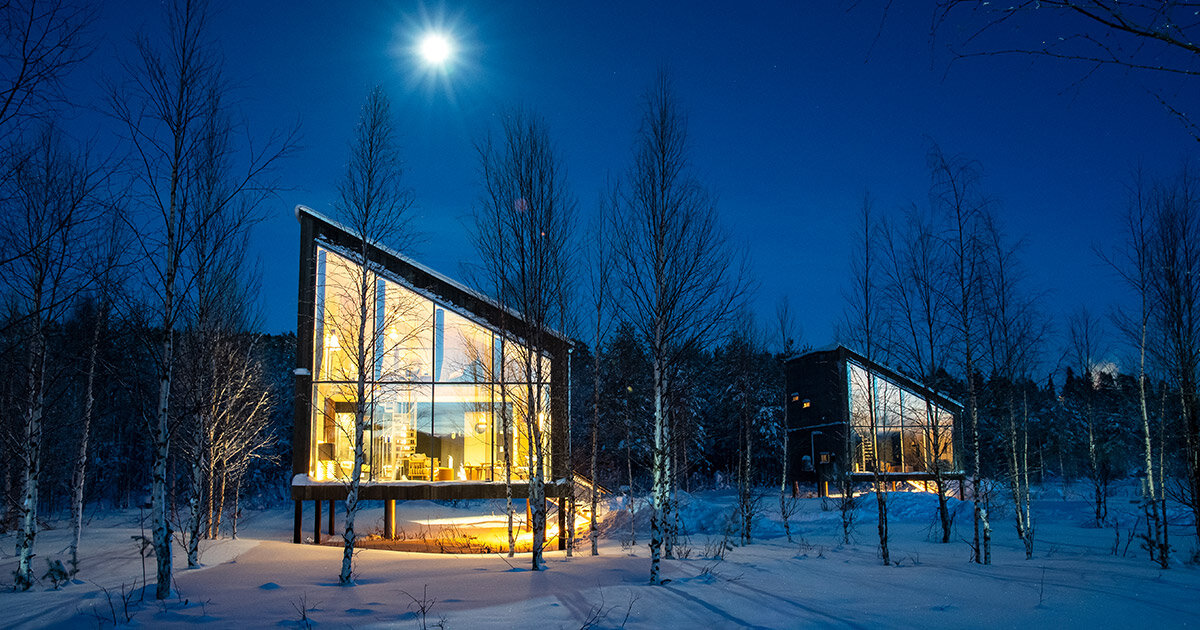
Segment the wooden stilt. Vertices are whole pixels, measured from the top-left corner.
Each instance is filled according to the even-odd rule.
[[[327,531],[330,536],[333,536],[335,531],[335,499],[329,499],[328,504],[328,526]]]
[[[321,520],[322,502],[319,500],[314,500],[314,506],[315,510],[314,515],[314,544],[321,545]]]
[[[384,501],[384,526],[383,537],[386,539],[393,539],[395,536],[395,500],[389,499]]]
[[[566,531],[567,524],[566,513],[566,509],[568,509],[569,502],[565,496],[558,497],[558,550],[566,550],[568,534]]]
[[[302,501],[295,501],[294,524],[294,531],[293,542],[299,545],[302,541],[302,526],[303,512]]]

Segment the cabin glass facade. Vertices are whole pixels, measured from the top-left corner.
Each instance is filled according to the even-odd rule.
[[[926,397],[850,359],[846,368],[850,416],[850,454],[852,458],[851,472],[932,472],[934,465],[949,471],[953,466],[953,413],[935,404],[930,405]]]
[[[414,290],[397,279],[355,263],[351,255],[319,244],[315,253],[311,425],[307,474],[312,481],[345,482],[353,473],[356,416],[360,401],[369,421],[364,424],[364,465],[359,479],[366,481],[504,481],[506,455],[511,455],[512,478],[527,480],[532,462],[527,431],[537,429],[547,455],[542,460],[549,467],[550,358],[531,361],[520,344],[508,343],[491,327],[437,299]],[[368,373],[365,390],[359,391],[358,374]],[[505,418],[511,427],[506,436]]]

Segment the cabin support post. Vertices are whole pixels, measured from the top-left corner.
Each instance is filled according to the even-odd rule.
[[[293,540],[294,544],[300,544],[302,541],[302,536],[303,502],[299,500],[296,500],[294,510],[294,525]]]
[[[567,545],[568,533],[566,530],[567,526],[566,511],[569,506],[569,502],[564,494],[560,491],[560,495],[558,501],[558,530],[559,534],[558,539],[558,550],[565,550]]]
[[[384,526],[383,537],[388,540],[395,538],[395,499],[387,499],[384,503]]]
[[[314,500],[314,544],[321,545],[321,524],[322,504],[321,500]]]
[[[328,499],[328,526],[327,531],[330,536],[333,536],[335,529],[335,499]]]

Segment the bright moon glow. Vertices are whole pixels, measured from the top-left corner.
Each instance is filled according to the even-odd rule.
[[[422,40],[419,47],[420,53],[427,63],[434,65],[442,65],[448,60],[452,52],[452,47],[450,42],[446,36],[436,33],[432,33],[425,36]]]

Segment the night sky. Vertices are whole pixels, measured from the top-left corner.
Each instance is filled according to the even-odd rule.
[[[473,144],[506,108],[523,104],[543,114],[564,159],[585,228],[606,178],[622,174],[631,160],[640,97],[660,67],[669,69],[690,121],[691,154],[698,173],[719,199],[719,210],[734,238],[748,248],[759,289],[753,306],[763,322],[770,319],[779,296],[787,294],[803,328],[802,343],[827,345],[842,311],[854,225],[864,192],[869,190],[880,213],[897,216],[914,203],[926,203],[929,179],[924,157],[931,141],[983,163],[985,190],[998,200],[998,213],[1010,234],[1025,239],[1024,261],[1031,290],[1046,292],[1045,309],[1059,320],[1082,303],[1099,314],[1124,297],[1091,248],[1116,246],[1130,173],[1140,165],[1152,174],[1172,175],[1198,145],[1148,92],[1147,76],[1118,69],[1089,73],[1089,66],[1021,56],[959,60],[929,38],[932,9],[922,3],[895,3],[880,31],[880,5],[818,2],[735,3],[483,2],[447,5],[376,2],[292,2],[220,3],[212,22],[251,132],[257,135],[300,121],[303,147],[277,174],[286,189],[271,203],[253,241],[263,274],[263,316],[269,332],[295,330],[298,230],[291,208],[300,203],[329,213],[360,106],[371,86],[382,85],[394,102],[423,242],[414,257],[455,278],[476,258],[466,228],[479,189]],[[115,62],[138,26],[160,27],[159,4],[127,2],[101,8],[104,39],[86,74],[88,81],[116,74]],[[432,27],[450,32],[459,48],[447,73],[431,75],[411,52],[417,37]],[[1196,102],[1198,81],[1175,78],[1149,86],[1185,103]]]

